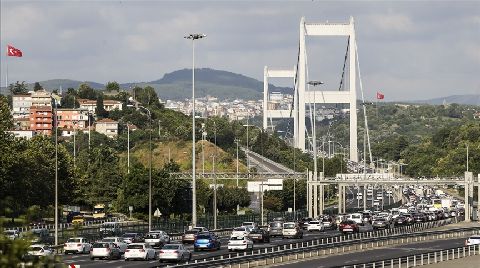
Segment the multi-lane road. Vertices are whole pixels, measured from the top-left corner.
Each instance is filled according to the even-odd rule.
[[[301,262],[286,264],[277,266],[277,267],[288,268],[323,268],[340,266],[345,265],[352,265],[392,259],[415,254],[420,254],[445,249],[464,246],[465,238],[458,238],[460,239],[442,240],[437,240],[433,241],[409,244],[403,244],[379,249],[369,250],[345,254],[338,254]]]
[[[160,264],[158,260],[154,261],[133,261],[125,262],[123,258],[116,260],[90,260],[88,255],[61,255],[62,261],[66,264],[71,265],[69,264],[81,265],[82,268],[85,267],[152,267],[167,264]],[[293,239],[271,238],[270,243],[259,243],[254,245],[254,250],[261,249],[267,247],[276,246],[298,242],[308,241],[314,239],[330,237],[340,235],[340,232],[336,230],[326,230],[328,231],[311,233],[305,232],[303,239]],[[228,237],[221,237],[222,246],[220,251],[215,251],[193,252],[193,245],[188,245],[187,248],[193,253],[192,260],[200,260],[230,253],[227,249]]]

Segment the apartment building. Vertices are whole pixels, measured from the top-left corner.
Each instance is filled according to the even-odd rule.
[[[30,122],[30,130],[35,131],[37,134],[50,135],[52,134],[53,120],[52,106],[30,106],[30,117],[29,115]]]
[[[14,119],[21,118],[28,118],[30,114],[30,108],[32,105],[32,99],[30,94],[21,94],[17,95],[13,95],[12,98],[12,115]]]
[[[108,118],[107,118],[100,120],[95,123],[95,130],[100,133],[105,135],[111,138],[116,137],[118,134],[118,122]]]
[[[85,109],[92,113],[92,114],[96,114],[97,101],[96,100],[82,99],[78,99],[78,101],[80,105],[80,109]],[[103,101],[104,105],[104,109],[107,111],[111,111],[116,109],[120,110],[124,109],[123,108],[122,102],[115,100],[105,100]]]

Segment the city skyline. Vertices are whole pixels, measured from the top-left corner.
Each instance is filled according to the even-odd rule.
[[[171,2],[95,1],[87,2],[65,1],[2,1],[1,25],[1,84],[5,86],[6,62],[6,45],[10,44],[23,51],[23,58],[8,58],[9,82],[22,81],[32,82],[53,79],[71,79],[104,83],[108,81],[129,82],[144,82],[158,79],[168,72],[191,67],[191,47],[182,37],[189,32],[203,32],[209,36],[197,44],[196,60],[198,68],[205,67],[239,73],[262,81],[264,65],[274,68],[292,68],[296,63],[300,17],[305,16],[307,22],[347,22],[350,16],[355,18],[361,71],[366,99],[373,99],[377,90],[385,94],[385,101],[421,99],[466,94],[480,94],[480,86],[477,70],[480,65],[480,3],[475,1],[422,3],[402,2],[342,2],[306,1],[302,2],[282,1],[264,1],[254,4],[249,1],[189,1]],[[311,79],[325,81],[326,89],[338,88],[347,40],[338,39],[306,38]],[[277,79],[270,82],[283,87],[285,81]]]

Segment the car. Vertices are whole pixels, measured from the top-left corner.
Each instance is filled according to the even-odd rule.
[[[143,242],[143,238],[142,238],[141,234],[137,233],[126,233],[122,235],[122,237],[123,241],[128,244],[133,243],[138,243]]]
[[[324,228],[323,223],[317,220],[314,220],[310,221],[307,227],[307,231],[311,232],[314,231],[324,231]]]
[[[299,225],[301,228],[306,230],[309,223],[309,222],[313,220],[314,219],[309,217],[306,217],[302,218],[302,219],[298,221]]]
[[[374,230],[379,229],[386,229],[390,227],[390,222],[386,219],[384,218],[378,217],[372,222],[372,226]]]
[[[229,251],[242,250],[244,251],[249,249],[252,250],[253,250],[253,242],[249,237],[245,236],[238,237],[232,236],[229,240],[228,245],[227,247]]]
[[[342,221],[339,225],[339,231],[344,233],[354,233],[359,232],[359,227],[357,223],[355,221],[351,220],[344,220],[346,221]]]
[[[5,229],[4,234],[8,239],[14,240],[19,238],[20,236],[20,232],[17,230],[6,230]]]
[[[337,228],[337,224],[334,218],[335,217],[325,216],[321,219],[322,224],[324,228],[324,229],[328,229],[335,230]]]
[[[75,225],[83,225],[85,223],[85,219],[83,215],[78,215],[74,216],[71,223]]]
[[[157,230],[156,231],[152,231],[147,234],[144,239],[146,244],[147,243],[149,244],[153,247],[161,247],[165,244],[171,243],[170,242],[170,238],[166,232]]]
[[[365,222],[370,220],[369,215],[371,214],[364,213],[363,215],[359,213],[353,213],[348,215],[348,220],[350,220],[354,221],[358,224],[362,224],[365,221]],[[369,220],[365,220],[366,219],[367,219]]]
[[[250,228],[245,226],[240,226],[242,227],[237,227],[232,230],[231,236],[239,237],[240,236],[248,236],[251,230]]]
[[[303,238],[303,230],[299,227],[298,223],[292,222],[285,222],[287,223],[283,223],[283,227],[282,236],[283,239],[288,238]]]
[[[196,238],[194,242],[194,251],[205,250],[218,250],[221,248],[221,244],[220,240],[215,234],[211,233],[199,233]]]
[[[465,242],[465,246],[476,245],[480,245],[480,235],[472,235],[474,236],[470,236]]]
[[[28,255],[35,256],[53,256],[55,251],[48,246],[43,244],[32,244],[28,249]]]
[[[112,259],[117,258],[115,259],[120,259],[121,257],[120,251],[118,247],[113,243],[107,242],[97,242],[92,245],[92,247],[90,251],[90,259],[93,260],[96,258]]]
[[[196,236],[200,233],[199,230],[195,229],[191,229],[191,230],[184,231],[186,232],[182,235],[182,243],[186,244],[187,243],[194,243]]]
[[[209,232],[208,228],[204,227],[202,227],[196,226],[198,227],[194,227],[190,230],[198,230],[200,232]]]
[[[159,252],[158,257],[159,255],[159,260],[160,262],[167,261],[176,261],[180,262],[185,261],[190,261],[192,256],[192,253],[182,244],[167,244],[163,246],[163,247]]]
[[[254,242],[270,243],[270,236],[268,232],[263,229],[253,229],[248,235],[248,237]]]
[[[281,236],[283,235],[283,222],[275,221],[273,222],[271,222],[268,226],[268,230],[270,237]]]
[[[82,237],[75,237],[68,239],[64,245],[64,252],[65,254],[74,253],[81,253],[88,254],[91,248],[91,245],[87,239]]]
[[[410,225],[408,224],[412,224],[414,223],[414,219],[413,215],[408,213],[403,213],[405,214],[401,214],[406,218],[406,223],[404,224]]]
[[[244,222],[243,221],[242,226],[249,227],[250,229],[254,229],[258,228],[258,227],[257,223],[253,222]]]
[[[106,237],[101,240],[101,242],[106,242],[113,243],[118,246],[120,253],[123,254],[125,253],[128,245],[125,243],[121,237]]]
[[[33,244],[52,244],[53,240],[53,237],[50,236],[49,231],[48,229],[42,228],[34,228],[36,229],[31,229],[29,232],[32,236],[31,240],[29,241]]]
[[[157,255],[155,250],[147,243],[132,243],[128,245],[124,256],[124,260],[127,261],[135,259],[142,260],[149,260],[156,259]]]
[[[394,219],[394,224],[395,226],[406,225],[407,223],[407,218],[405,217],[406,216],[400,215]]]

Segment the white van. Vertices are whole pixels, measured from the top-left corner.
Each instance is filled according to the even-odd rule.
[[[357,224],[361,224],[363,223],[362,219],[363,221],[363,215],[360,213],[351,213],[353,214],[348,214],[348,218],[347,219],[351,220],[357,223]]]

